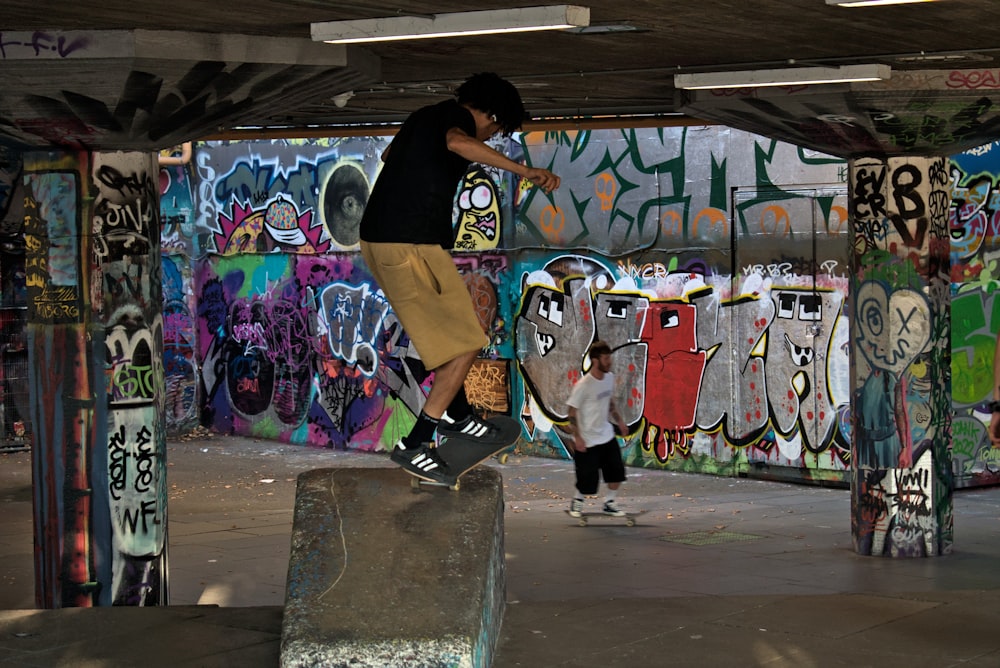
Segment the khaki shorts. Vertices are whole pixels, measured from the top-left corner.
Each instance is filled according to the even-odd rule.
[[[360,249],[372,275],[385,295],[408,336],[416,348],[427,369],[434,369],[468,352],[481,350],[489,341],[481,326],[465,283],[453,262],[450,254],[438,245],[383,243],[369,243],[361,240]]]

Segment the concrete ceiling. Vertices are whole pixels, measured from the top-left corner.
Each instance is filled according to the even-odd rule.
[[[60,144],[96,149],[155,149],[241,127],[311,131],[317,127],[395,123],[420,106],[449,97],[455,86],[475,71],[495,71],[516,84],[534,118],[627,118],[633,125],[679,114],[738,127],[845,157],[873,153],[941,156],[1000,137],[1000,1],[958,0],[857,9],[828,6],[824,0],[598,0],[590,2],[592,27],[617,27],[609,32],[547,33],[411,41],[345,48],[310,41],[311,22],[523,6],[533,3],[359,0],[336,4],[321,0],[163,0],[87,2],[4,0],[0,24],[0,137],[28,145]],[[886,63],[894,69],[891,81],[882,83],[689,92],[673,89],[674,73],[862,63]]]

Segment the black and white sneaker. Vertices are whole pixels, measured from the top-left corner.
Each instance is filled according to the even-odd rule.
[[[626,515],[627,513],[619,508],[615,502],[616,501],[606,501],[603,506],[602,512],[607,515],[621,517]]]
[[[413,475],[432,482],[449,482],[450,478],[447,464],[439,455],[436,448],[426,443],[421,443],[419,448],[406,448],[400,440],[393,450],[390,457],[391,461],[396,463]]]
[[[444,438],[459,438],[480,443],[494,445],[501,445],[505,443],[504,435],[500,429],[488,420],[483,420],[472,414],[463,419],[453,420],[446,412],[440,419],[437,429],[438,434]]]

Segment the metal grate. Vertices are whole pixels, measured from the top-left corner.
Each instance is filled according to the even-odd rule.
[[[727,531],[697,531],[682,534],[661,536],[660,540],[679,543],[696,546],[710,545],[734,542],[746,542],[762,538],[764,536]]]
[[[2,308],[0,312],[0,442],[0,450],[11,450],[29,448],[32,432],[29,411],[30,400],[29,387],[28,355],[25,343],[26,339],[26,310],[22,308]]]

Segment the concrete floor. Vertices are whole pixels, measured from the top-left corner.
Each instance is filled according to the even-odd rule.
[[[582,528],[564,513],[574,480],[569,462],[514,456],[501,470],[506,501],[507,607],[494,667],[796,666],[1000,667],[1000,489],[962,491],[955,494],[955,548],[950,556],[899,561],[857,556],[851,548],[849,491],[632,469],[619,500],[624,507],[648,510],[635,528],[603,517]],[[200,440],[177,440],[168,444],[170,607],[34,610],[30,453],[0,453],[0,666],[277,666],[296,476],[315,467],[392,466],[384,455],[333,452],[243,438],[217,436]]]

